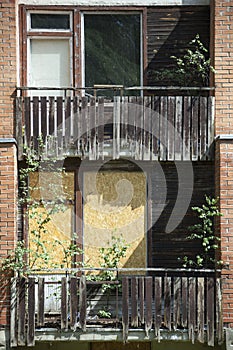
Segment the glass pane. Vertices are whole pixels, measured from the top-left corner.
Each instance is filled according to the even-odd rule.
[[[102,15],[85,14],[84,19],[85,41],[85,87],[91,87],[95,84],[133,86],[140,85],[140,14],[124,15],[122,14]]]
[[[31,14],[31,29],[59,29],[66,30],[70,29],[70,16],[67,14]]]
[[[31,39],[31,53],[29,83],[30,86],[41,87],[66,87],[71,85],[70,51],[70,47],[69,40],[65,39]],[[50,94],[59,95],[59,91],[51,91]],[[35,96],[35,91],[33,93]],[[45,91],[42,92],[45,94]],[[40,93],[41,96],[41,90]]]

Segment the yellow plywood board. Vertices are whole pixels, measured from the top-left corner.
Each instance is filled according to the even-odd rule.
[[[110,171],[106,172],[100,172],[96,175],[90,172],[84,174],[84,250],[85,262],[92,266],[99,266],[99,248],[108,246],[112,236],[122,236],[129,245],[126,258],[122,259],[122,266],[127,267],[146,267],[146,242],[145,235],[146,229],[145,220],[146,198],[146,180],[145,175],[141,172],[123,172]]]

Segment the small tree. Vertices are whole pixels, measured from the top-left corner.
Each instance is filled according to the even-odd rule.
[[[183,259],[183,267],[207,267],[214,264],[220,267],[222,266],[223,262],[217,259],[213,256],[215,251],[219,248],[220,237],[216,236],[214,232],[214,219],[222,215],[218,207],[218,199],[205,196],[206,203],[199,207],[192,207],[192,210],[196,212],[200,221],[196,224],[187,228],[192,233],[186,238],[189,240],[196,240],[200,242],[203,249],[203,251],[195,256],[195,259],[192,259],[186,255]]]

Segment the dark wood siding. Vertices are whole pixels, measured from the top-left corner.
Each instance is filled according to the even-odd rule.
[[[147,84],[151,86],[155,84],[153,80],[153,71],[157,71],[164,68],[168,68],[174,65],[174,60],[170,58],[172,55],[179,56],[187,48],[190,41],[198,34],[205,47],[209,49],[210,25],[210,15],[208,6],[188,6],[176,7],[151,7],[149,6],[147,16]]]
[[[191,256],[197,254],[201,248],[198,244],[186,239],[186,238],[189,233],[187,229],[188,226],[196,223],[197,214],[191,210],[192,206],[199,206],[203,204],[205,199],[205,194],[213,196],[214,194],[214,166],[213,162],[197,162],[193,163],[194,183],[192,198],[187,213],[177,228],[173,231],[169,233],[166,233],[166,225],[176,202],[178,187],[178,178],[175,164],[172,162],[159,163],[161,167],[155,164],[152,178],[152,220],[155,221],[159,202],[159,192],[162,196],[161,190],[164,186],[164,177],[166,180],[166,188],[167,192],[166,197],[166,205],[162,213],[157,221],[153,226],[152,231],[152,261],[153,267],[182,267],[182,263],[178,261],[178,258],[186,255]],[[161,168],[163,174],[161,177]]]

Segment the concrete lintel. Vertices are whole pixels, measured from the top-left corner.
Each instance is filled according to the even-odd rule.
[[[220,134],[216,136],[215,139],[216,141],[221,140],[233,140],[233,134]]]
[[[17,146],[17,142],[15,138],[0,138],[0,144],[16,144]]]
[[[182,6],[209,5],[211,0],[101,0],[103,1],[97,0],[92,0],[90,3],[90,0],[81,0],[78,2],[78,6]],[[77,5],[77,0],[19,0],[17,4],[34,5]]]

